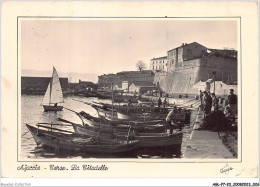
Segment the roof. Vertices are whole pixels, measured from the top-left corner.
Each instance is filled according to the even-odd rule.
[[[181,46],[171,49],[172,50],[168,50],[168,52],[178,48],[184,47],[192,44],[197,44],[206,48],[206,47],[196,42],[191,42],[193,43],[183,43]]]
[[[207,49],[212,53],[209,53],[209,57],[211,55],[221,56],[227,58],[237,58],[237,52],[236,50],[222,49],[224,50],[220,49]]]
[[[140,86],[144,87],[155,86],[152,82],[140,81],[134,81],[130,83],[133,84],[136,86],[139,86],[142,87]]]
[[[152,60],[158,60],[167,59],[167,56],[162,56],[164,57],[160,57],[151,59]]]

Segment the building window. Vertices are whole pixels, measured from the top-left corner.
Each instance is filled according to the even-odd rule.
[[[192,54],[192,49],[187,49],[187,54]]]

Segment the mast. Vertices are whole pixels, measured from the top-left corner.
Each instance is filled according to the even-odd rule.
[[[112,120],[114,117],[114,111],[113,98],[114,100],[113,95],[113,80],[111,84],[112,94]]]

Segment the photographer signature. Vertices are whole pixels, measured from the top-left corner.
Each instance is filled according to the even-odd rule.
[[[222,168],[220,170],[221,173],[225,173],[226,175],[229,174],[229,171],[235,169],[231,167],[230,168],[228,164],[227,164]]]

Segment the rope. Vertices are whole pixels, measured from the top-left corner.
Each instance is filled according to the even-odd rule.
[[[22,137],[30,131],[28,131],[24,133],[21,137]]]

